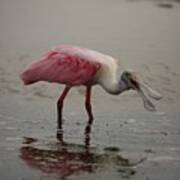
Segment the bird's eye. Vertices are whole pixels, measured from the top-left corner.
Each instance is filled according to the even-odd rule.
[[[132,75],[128,72],[127,72],[124,74],[128,77],[130,77]]]

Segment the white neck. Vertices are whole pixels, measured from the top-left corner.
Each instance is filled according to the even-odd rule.
[[[100,84],[102,85],[102,86],[108,93],[116,95],[121,93],[125,91],[126,89],[127,91],[127,84],[125,82],[120,80],[121,81],[116,80],[112,81],[110,80],[108,80]]]

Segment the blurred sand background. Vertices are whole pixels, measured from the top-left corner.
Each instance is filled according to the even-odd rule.
[[[180,4],[178,0],[151,0],[75,0],[30,0],[0,0],[0,130],[0,155],[0,175],[1,179],[67,179],[139,179],[148,180],[153,179],[174,180],[179,179],[180,155],[180,123],[179,118],[180,98],[180,62],[180,40],[179,36],[180,30]],[[146,82],[162,93],[164,97],[162,101],[156,103],[158,112],[154,113],[146,112],[139,97],[133,92],[129,92],[117,97],[108,95],[99,87],[94,87],[93,99],[95,118],[91,134],[91,145],[95,148],[92,152],[94,158],[92,171],[85,171],[70,170],[70,174],[63,174],[63,163],[61,162],[62,167],[56,168],[51,171],[49,161],[43,161],[46,166],[42,166],[35,162],[30,165],[22,158],[23,136],[34,138],[39,142],[30,146],[39,150],[39,158],[44,153],[53,152],[58,149],[55,137],[56,127],[56,102],[63,86],[55,84],[40,83],[25,88],[19,78],[20,73],[27,64],[37,59],[46,51],[60,44],[71,44],[91,48],[110,55],[120,60],[121,69],[131,68],[136,70],[142,74]],[[79,147],[84,141],[84,129],[87,121],[83,105],[83,96],[76,91],[72,91],[67,101],[65,111],[64,135],[68,143],[72,143],[68,150],[74,150],[75,156],[80,152]],[[124,167],[122,162],[121,155],[130,161],[136,161],[135,165],[128,164]],[[34,155],[34,149],[26,149],[25,153]],[[79,163],[87,167],[87,162],[79,159]],[[111,147],[116,147],[115,153]],[[105,152],[108,147],[111,151]]]

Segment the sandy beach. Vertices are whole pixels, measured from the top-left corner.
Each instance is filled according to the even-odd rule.
[[[85,180],[110,180],[128,179],[139,180],[179,180],[180,176],[180,114],[179,110],[180,104],[180,71],[180,40],[179,36],[180,28],[179,18],[180,14],[180,4],[178,0],[155,1],[141,0],[108,0],[90,1],[78,0],[74,1],[56,0],[46,1],[0,0],[0,20],[1,24],[0,37],[0,179],[9,180]],[[69,94],[64,111],[63,136],[66,145],[62,146],[56,138],[56,102],[62,90],[62,85],[41,82],[28,87],[24,85],[18,76],[25,66],[40,57],[44,52],[60,44],[71,44],[97,50],[110,55],[118,59],[120,63],[119,74],[123,69],[132,68],[139,72],[148,84],[163,94],[163,99],[155,103],[157,107],[157,112],[148,112],[144,109],[141,98],[133,91],[127,92],[119,96],[108,95],[100,86],[93,87],[93,110],[95,117],[93,124],[89,124],[84,107],[84,95],[76,88]]]

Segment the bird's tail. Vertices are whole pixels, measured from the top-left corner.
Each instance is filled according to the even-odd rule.
[[[34,83],[37,82],[35,79],[31,70],[27,68],[27,69],[24,70],[20,75],[21,80],[22,80],[25,85],[29,85]]]
[[[54,60],[50,57],[57,52],[51,51],[49,52],[42,56],[43,57],[39,59],[35,61],[34,61],[24,69],[25,70],[21,73],[20,77],[26,86],[27,85],[32,84],[37,82],[40,81],[47,81],[52,82],[53,80],[52,75],[54,74],[54,70],[56,66],[56,61],[52,61]]]
[[[34,61],[34,62],[27,66],[20,75],[21,80],[23,81],[25,85],[29,85],[37,82],[41,80],[40,75],[42,70],[40,69],[44,68],[42,66],[42,61]]]

